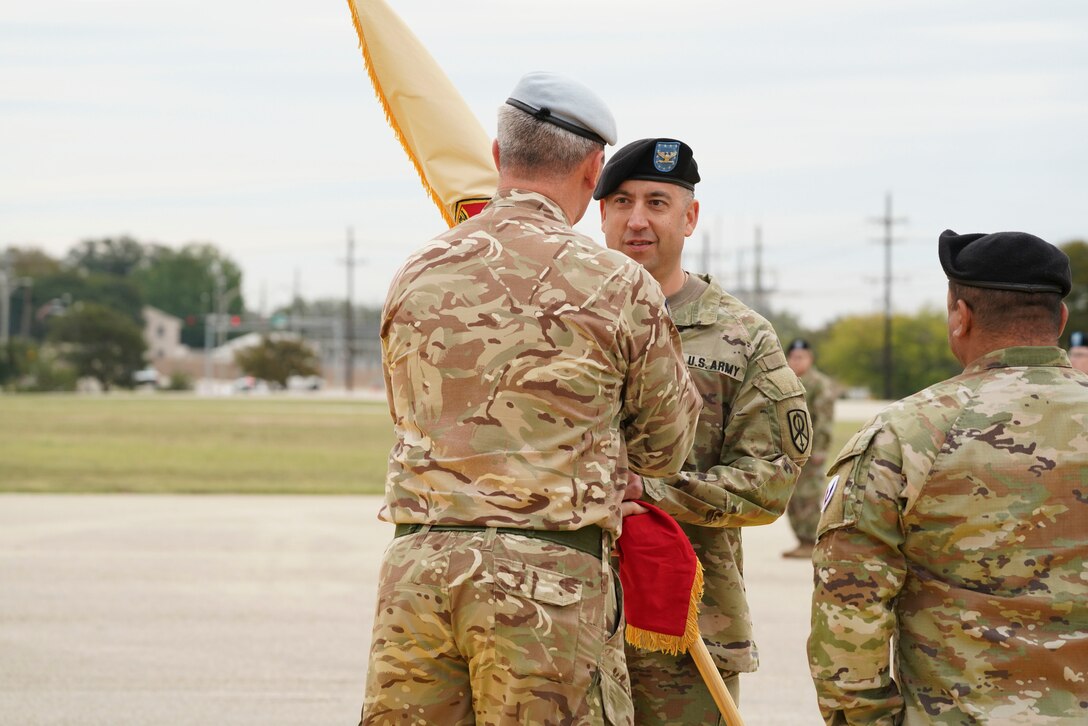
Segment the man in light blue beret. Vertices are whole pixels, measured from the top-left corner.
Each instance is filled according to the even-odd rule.
[[[499,174],[498,190],[485,208],[409,257],[391,284],[381,320],[383,365],[396,442],[390,456],[382,518],[396,525],[395,537],[383,556],[362,724],[633,724],[633,708],[623,645],[624,625],[609,552],[624,516],[641,508],[628,500],[626,468],[648,476],[669,476],[678,472],[693,441],[701,400],[686,370],[660,287],[640,265],[572,230],[587,208],[603,164],[604,146],[617,140],[614,118],[602,100],[582,84],[549,72],[524,75],[499,110],[494,155]]]

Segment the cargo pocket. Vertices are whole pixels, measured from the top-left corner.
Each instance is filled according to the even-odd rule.
[[[582,597],[582,583],[579,579],[512,560],[497,559],[495,563],[495,581],[493,593],[495,601],[495,653],[497,665],[519,675],[542,677],[559,682],[571,682],[575,674],[575,660],[577,651]]]
[[[625,626],[621,621],[621,626],[606,643],[602,651],[599,673],[602,706],[606,722],[610,726],[633,726],[633,705],[624,651],[624,636]]]

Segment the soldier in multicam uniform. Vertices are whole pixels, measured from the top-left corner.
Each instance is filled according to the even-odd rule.
[[[616,142],[614,121],[606,106],[586,87],[552,73],[524,75],[499,113],[498,138],[492,147],[501,178],[496,196],[484,210],[411,256],[394,277],[382,315],[383,364],[396,441],[390,455],[383,519],[397,524],[395,537],[383,556],[362,724],[632,724],[632,709],[623,648],[623,619],[608,551],[626,513],[641,508],[627,501],[624,462],[641,474],[666,477],[678,471],[691,445],[701,402],[681,360],[679,340],[658,285],[640,266],[571,229],[586,210],[603,162],[604,144]]]
[[[771,523],[784,512],[796,479],[809,453],[811,432],[801,384],[788,366],[776,333],[765,319],[724,291],[714,279],[687,273],[680,267],[684,239],[695,231],[699,209],[693,186],[700,180],[690,146],[672,139],[646,139],[624,146],[606,166],[594,196],[601,200],[602,227],[609,247],[619,250],[646,266],[668,297],[670,314],[680,331],[687,366],[704,399],[695,444],[679,476],[644,478],[644,497],[673,515],[682,525],[705,569],[705,589],[699,620],[700,631],[735,700],[739,700],[739,673],[757,669],[757,655],[744,585],[740,526]],[[720,715],[690,656],[637,651],[629,646],[628,657],[637,724],[717,724]]]
[[[1024,232],[958,235],[947,230],[940,236],[939,257],[949,279],[948,324],[951,351],[966,367],[963,373],[889,406],[847,443],[832,467],[813,558],[816,574],[808,652],[820,708],[826,724],[1088,724],[1088,429],[1088,382],[1056,344],[1069,313],[1061,299],[1070,291],[1070,266],[1064,252]]]
[[[798,547],[783,553],[783,557],[810,559],[820,515],[820,505],[826,482],[824,468],[833,433],[834,408],[836,396],[836,386],[831,378],[815,367],[811,344],[803,338],[794,338],[786,348],[787,362],[804,386],[806,402],[812,422],[813,438],[810,456],[799,477],[787,509],[789,522],[798,542]]]

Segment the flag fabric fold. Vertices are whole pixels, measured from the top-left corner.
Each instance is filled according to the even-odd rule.
[[[637,647],[676,655],[687,651],[699,636],[698,610],[703,594],[703,569],[682,529],[672,517],[653,505],[640,502],[649,512],[630,516],[624,519],[622,533],[617,542],[620,580],[623,587],[627,642]]]
[[[396,137],[408,155],[424,186],[448,225],[452,226],[478,212],[493,195],[498,183],[489,137],[441,68],[407,26],[384,0],[348,0],[367,70],[376,94]]]

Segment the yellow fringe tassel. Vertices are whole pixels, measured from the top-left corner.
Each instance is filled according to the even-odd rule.
[[[696,572],[691,592],[684,634],[680,636],[669,635],[642,629],[628,624],[625,631],[626,641],[636,647],[647,650],[663,652],[674,655],[685,653],[700,636],[698,622],[698,612],[704,590],[704,575],[702,563],[696,560]]]
[[[424,187],[440,211],[448,226],[453,227],[456,223],[452,214],[446,207],[439,195],[428,182],[424,169],[408,144],[395,116],[392,112],[390,106],[375,72],[363,29],[354,0],[348,0],[348,4],[351,11],[354,24],[358,35],[366,69],[385,116],[393,131],[396,138],[401,144],[415,168]]]

